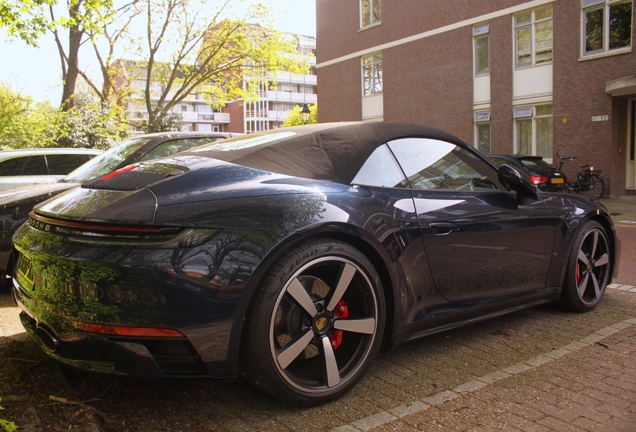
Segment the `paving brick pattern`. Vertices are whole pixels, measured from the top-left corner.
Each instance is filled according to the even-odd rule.
[[[454,430],[463,431],[478,431],[496,429],[551,431],[633,431],[636,419],[636,367],[634,360],[636,356],[636,318],[631,318],[601,329],[585,338],[506,368],[461,384],[456,387],[384,412],[367,417],[335,429],[339,432],[366,431]],[[635,299],[627,299],[634,306]]]

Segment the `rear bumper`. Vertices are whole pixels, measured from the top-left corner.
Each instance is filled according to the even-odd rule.
[[[194,377],[208,377],[213,378],[215,374],[211,372],[191,343],[187,338],[131,337],[122,337],[110,335],[101,335],[77,330],[63,323],[61,319],[48,315],[42,311],[35,311],[25,307],[25,291],[14,280],[14,297],[21,310],[20,319],[26,331],[41,347],[48,355],[60,362],[76,368],[106,374],[141,378]],[[219,379],[230,379],[235,377],[226,375],[215,376]]]

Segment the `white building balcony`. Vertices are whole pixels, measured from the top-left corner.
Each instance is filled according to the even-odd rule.
[[[183,118],[183,122],[192,123],[230,123],[230,114],[226,113],[208,113],[186,112],[181,112]]]
[[[194,112],[181,112],[183,122],[197,122],[199,118],[198,117],[198,113]]]
[[[317,75],[307,75],[286,73],[282,73],[278,75],[278,83],[289,83],[305,85],[311,86],[309,85],[317,86]]]
[[[228,113],[214,113],[214,122],[219,123],[230,123],[230,114]]]
[[[297,104],[301,104],[305,103],[309,104],[313,104],[317,103],[317,94],[312,94],[296,93],[276,91],[267,91],[267,100],[272,101],[289,102]]]
[[[268,111],[268,120],[273,121],[283,121],[287,119],[289,115],[287,111]]]

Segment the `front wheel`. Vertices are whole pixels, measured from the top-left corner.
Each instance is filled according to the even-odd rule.
[[[611,275],[611,253],[608,238],[604,228],[598,223],[594,221],[589,221],[582,227],[577,236],[570,254],[566,270],[566,275],[561,295],[560,302],[566,308],[581,312],[589,311],[595,308],[601,300]]]
[[[373,266],[361,252],[350,245],[339,241],[326,239],[306,241],[284,253],[270,269],[257,289],[247,314],[241,345],[241,375],[253,384],[281,401],[304,406],[314,406],[340,397],[351,389],[363,376],[378,352],[385,321],[384,297],[379,277]]]
[[[589,175],[589,179],[587,183],[580,183],[578,187],[578,192],[582,195],[588,198],[598,200],[604,195],[605,189],[604,180],[597,174],[593,173]]]

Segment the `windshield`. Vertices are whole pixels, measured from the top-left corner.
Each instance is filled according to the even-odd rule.
[[[70,173],[64,178],[63,182],[81,183],[96,177],[107,174],[112,171],[124,160],[140,147],[152,139],[151,137],[127,140],[116,146],[93,158],[89,161]]]

